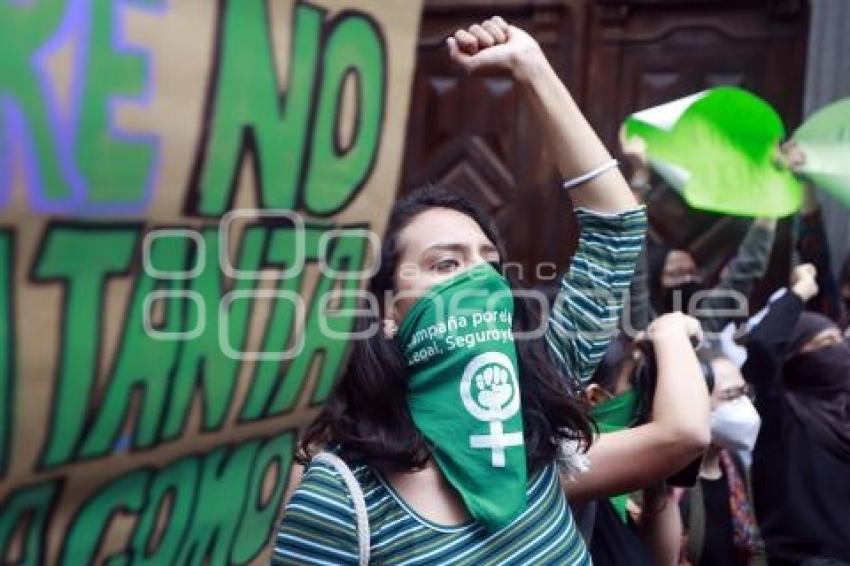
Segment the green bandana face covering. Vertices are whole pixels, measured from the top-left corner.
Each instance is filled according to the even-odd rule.
[[[603,433],[619,431],[628,428],[633,425],[634,415],[638,398],[636,389],[632,389],[598,404],[591,409],[590,414],[597,423],[600,431]]]
[[[513,298],[508,282],[489,264],[481,264],[436,285],[414,303],[399,327],[398,339],[409,367],[409,407],[415,424],[431,444],[435,461],[449,482],[459,492],[471,516],[492,531],[505,526],[525,508],[527,477],[520,397],[517,355],[512,332]]]
[[[638,398],[637,390],[633,389],[598,404],[591,409],[590,414],[596,422],[601,433],[608,433],[626,429],[634,424],[634,415]],[[620,518],[625,524],[627,511],[628,493],[608,498]]]

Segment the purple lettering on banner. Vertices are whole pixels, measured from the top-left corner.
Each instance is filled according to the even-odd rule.
[[[112,139],[149,147],[153,157],[137,198],[95,202],[91,197],[91,180],[86,178],[77,161],[76,142],[80,129],[88,127],[80,120],[83,92],[90,74],[99,70],[89,68],[94,0],[68,0],[60,24],[48,40],[31,55],[28,63],[37,81],[38,93],[44,106],[46,132],[57,170],[56,177],[62,184],[48,189],[41,167],[31,124],[13,95],[0,92],[0,147],[5,147],[7,151],[0,151],[0,208],[8,206],[13,179],[12,170],[15,157],[20,155],[27,181],[29,207],[35,212],[83,215],[109,213],[142,213],[150,203],[161,162],[158,135],[150,132],[139,133],[126,131],[116,124],[116,112],[127,103],[142,107],[149,106],[153,99],[154,85],[152,58],[147,50],[127,40],[124,27],[127,10],[142,9],[157,14],[165,13],[165,2],[161,0],[120,0],[114,7],[110,35],[112,52],[141,59],[144,71],[143,88],[137,95],[109,96],[107,112],[107,135]],[[49,71],[49,62],[59,51],[69,45],[73,47],[67,103],[63,105],[58,88]],[[19,1],[14,4],[24,7],[32,3]]]

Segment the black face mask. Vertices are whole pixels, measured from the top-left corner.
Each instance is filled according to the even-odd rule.
[[[845,390],[850,390],[850,340],[845,339],[840,342],[814,351],[796,355],[786,363],[785,384],[786,388],[791,391],[816,395],[821,393],[828,395]]]
[[[837,344],[795,356],[786,363],[783,374],[783,379],[790,403],[804,425],[812,430],[836,453],[841,457],[850,460],[850,341],[845,339]]]
[[[666,287],[662,289],[662,305],[665,313],[672,312],[675,310],[687,313],[691,304],[691,300],[694,295],[706,288],[700,283],[695,281],[691,281],[675,287]]]

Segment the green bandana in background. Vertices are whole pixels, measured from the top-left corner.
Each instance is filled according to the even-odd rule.
[[[591,415],[596,422],[601,433],[608,433],[626,429],[634,425],[634,415],[638,397],[637,390],[633,389],[598,404],[591,409]],[[626,508],[629,494],[623,494],[608,498],[622,522],[626,523]]]
[[[520,400],[517,355],[512,332],[513,298],[508,282],[489,264],[480,264],[434,286],[412,306],[402,322],[398,336],[409,370],[409,406],[415,424],[431,444],[435,461],[449,482],[459,493],[472,517],[492,531],[504,527],[526,508],[527,473]]]

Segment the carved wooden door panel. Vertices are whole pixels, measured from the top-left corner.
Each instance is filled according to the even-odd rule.
[[[750,90],[768,101],[781,114],[788,130],[799,124],[802,106],[808,15],[804,2],[795,0],[682,1],[678,0],[597,0],[588,14],[590,21],[586,110],[592,123],[600,127],[606,142],[615,143],[617,129],[621,119],[634,110],[648,107],[719,85],[734,85]],[[735,250],[748,225],[746,220],[692,211],[671,191],[656,196],[650,204],[651,229],[672,245],[690,250],[702,265],[715,273]],[[766,287],[784,279],[789,268],[790,222],[784,221],[780,225],[771,265],[765,284],[754,295],[755,303],[762,301]]]
[[[537,265],[542,262],[553,262],[563,268],[569,256],[571,236],[565,231],[570,212],[567,199],[558,191],[554,170],[543,150],[542,134],[529,108],[522,103],[518,87],[508,75],[466,76],[450,65],[443,40],[455,29],[498,13],[534,34],[563,77],[567,77],[571,87],[579,87],[581,75],[572,38],[577,38],[583,19],[582,2],[577,9],[565,2],[477,2],[433,1],[427,3],[421,26],[416,74],[414,80],[401,194],[428,182],[440,183],[469,197],[493,216],[500,231],[507,239],[509,260],[522,262],[524,280],[538,280]],[[554,265],[540,267],[543,278],[556,269]]]
[[[617,151],[616,129],[629,112],[721,84],[739,85],[761,95],[777,108],[789,129],[797,125],[801,114],[808,13],[803,0],[462,0],[427,0],[419,38],[417,67],[413,88],[401,193],[429,181],[445,183],[467,194],[495,216],[499,228],[507,238],[510,258],[523,262],[525,279],[533,283],[549,272],[534,269],[541,262],[552,262],[564,269],[575,237],[568,199],[560,191],[554,169],[542,146],[541,132],[508,76],[466,77],[450,67],[442,41],[455,28],[499,13],[534,34],[609,149]],[[689,211],[675,195],[665,194],[652,203],[652,228],[675,245],[692,250],[700,258],[715,258],[715,267],[733,250],[746,229],[746,221]],[[775,277],[787,269],[788,229],[784,227],[772,272]]]

